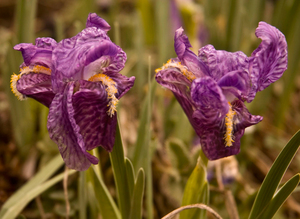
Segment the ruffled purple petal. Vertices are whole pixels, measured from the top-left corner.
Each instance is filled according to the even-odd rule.
[[[47,126],[49,133],[50,137],[58,146],[60,152],[66,164],[70,168],[75,169],[81,171],[88,169],[91,164],[98,164],[98,159],[87,152],[82,135],[80,133],[80,127],[76,123],[76,121],[74,117],[76,113],[73,106],[73,94],[76,90],[75,82],[68,82],[65,87],[63,93],[57,93],[52,102],[49,109],[48,122]]]
[[[284,35],[276,28],[264,22],[260,22],[258,27],[256,30],[256,36],[262,40],[262,41],[258,48],[251,53],[250,66],[251,79],[252,85],[251,90],[247,102],[251,102],[254,98],[256,93],[264,89],[277,80],[281,77],[283,73],[287,68],[287,43]]]
[[[227,113],[229,109],[228,102],[221,89],[216,82],[210,77],[206,76],[206,77],[195,79],[192,84],[191,89],[191,97],[196,106],[196,110],[194,114],[197,112],[197,117],[201,120],[201,124],[203,127],[217,124],[224,118]]]
[[[55,95],[52,90],[51,77],[51,76],[46,74],[40,73],[29,73],[27,74],[23,74],[20,78],[16,83],[16,87],[18,91],[19,92],[25,96],[28,97],[32,98],[36,100],[46,106],[49,107]]]
[[[181,73],[179,69],[175,68],[170,68],[159,71],[158,73],[157,73],[155,78],[158,83],[166,88],[167,88],[172,91],[177,100],[184,110],[188,118],[189,118],[190,122],[193,122],[192,117],[193,112],[192,101],[190,95],[190,90],[191,82]]]
[[[181,28],[179,28],[175,33],[174,45],[175,51],[182,65],[186,66],[190,72],[191,72],[197,77],[201,77],[207,75],[208,75],[208,70],[204,63],[189,49],[191,46],[187,36],[182,32],[185,31]]]
[[[110,30],[110,26],[105,20],[100,17],[95,13],[90,13],[88,16],[86,24],[86,28],[90,27],[94,27],[104,30],[106,32],[108,32]]]
[[[62,84],[70,80],[79,80],[83,79],[88,80],[91,75],[89,74],[94,74],[106,71],[112,71],[119,72],[124,66],[126,59],[126,55],[121,48],[112,43],[104,31],[95,27],[91,27],[85,29],[73,38],[62,40],[53,52],[53,58],[55,70],[52,77],[53,89],[56,91],[63,86]]]
[[[214,127],[216,128],[209,128],[205,129],[203,128],[198,134],[200,138],[200,142],[202,150],[209,160],[215,160],[229,156],[235,155],[239,153],[240,151],[240,140],[244,133],[244,129],[235,132],[234,137],[234,142],[232,142],[232,146],[228,147],[225,146],[224,139],[224,130],[219,127]]]
[[[101,146],[105,149],[110,152],[112,151],[115,140],[115,136],[117,120],[116,112],[111,118],[107,113],[108,109],[108,100],[105,86],[98,82],[96,83],[82,80],[78,81],[77,90],[72,99],[74,110],[74,118],[77,124],[80,128],[80,133],[82,137],[87,150],[90,150],[98,146]]]
[[[218,81],[218,85],[222,88],[223,92],[229,102],[233,101],[233,99],[237,98],[241,99],[248,96],[249,91],[250,87],[250,79],[247,71],[238,70],[236,71],[230,72],[225,75]]]
[[[230,72],[239,70],[240,71],[248,71],[248,65],[249,67],[248,58],[243,52],[240,52],[240,51],[233,53],[221,50],[215,50],[215,48],[211,45],[207,45],[198,50],[198,55],[199,57],[202,62],[208,67],[209,75],[217,81],[221,78],[226,74]]]
[[[52,51],[56,46],[57,44],[55,40],[51,38],[37,38],[35,44],[36,42],[36,46],[30,43],[25,43],[17,44],[14,48],[14,49],[22,52],[22,57],[23,55],[24,62],[21,66],[21,67],[28,66],[41,65],[48,68],[51,68],[52,64]]]
[[[243,102],[239,100],[236,100],[232,102],[232,107],[233,109],[236,113],[236,121],[239,121],[235,123],[235,130],[238,131],[244,129],[248,127],[256,124],[262,121],[263,117],[250,114],[248,110]]]

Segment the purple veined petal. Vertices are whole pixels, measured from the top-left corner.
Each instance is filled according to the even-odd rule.
[[[193,114],[193,118],[194,122],[192,124],[196,132],[199,136],[202,149],[205,154],[209,160],[213,160],[239,153],[239,138],[234,141],[230,147],[225,147],[225,139],[226,127],[224,126],[224,122],[230,107],[221,89],[214,80],[210,77],[205,77],[203,78],[199,78],[193,81],[191,88],[191,95],[192,99],[195,104],[196,108]],[[238,136],[242,136],[242,132],[237,132],[236,135]]]
[[[36,38],[35,43],[35,45],[39,48],[51,49],[52,50],[56,47],[57,43],[55,40],[49,37],[44,37],[42,38]]]
[[[250,114],[250,113],[243,102],[239,100],[236,100],[232,102],[232,107],[233,109],[236,113],[236,120],[235,129],[237,130],[241,130],[253,125],[254,125],[262,121],[263,117]]]
[[[55,95],[52,90],[51,77],[51,76],[46,74],[40,73],[27,73],[29,74],[25,74],[21,75],[19,79],[15,82],[17,91],[26,97],[29,97],[34,99],[46,106],[49,107]],[[11,85],[13,90],[13,82]]]
[[[204,63],[189,49],[191,46],[187,36],[182,32],[185,31],[181,28],[180,28],[175,31],[174,45],[175,51],[182,65],[186,66],[190,72],[192,72],[198,79],[198,77],[202,77],[206,75],[208,75],[208,70]]]
[[[110,152],[112,151],[115,140],[115,136],[117,121],[117,116],[116,112],[113,116],[109,116],[107,112],[109,100],[107,95],[106,88],[101,82],[91,82],[82,80],[78,82],[77,89],[79,90],[73,95],[72,99],[74,110],[74,118],[77,124],[80,129],[79,131],[83,139],[86,149],[90,150],[98,146],[102,146],[106,150]]]
[[[102,82],[92,82],[83,80],[77,82],[76,90],[77,90],[73,96],[73,104],[75,112],[75,117],[76,122],[80,128],[80,133],[83,137],[85,145],[87,150],[90,150],[98,146],[102,146],[104,148],[108,151],[111,152],[114,144],[116,127],[117,122],[116,118],[116,114],[111,116],[107,113],[109,109],[108,105],[110,100],[107,93],[108,89]],[[119,99],[132,87],[134,83],[135,77],[127,77],[118,73],[111,72],[107,74],[110,79],[116,83],[116,90],[117,88],[116,98]]]
[[[105,20],[100,17],[95,13],[90,13],[88,16],[86,24],[86,28],[90,27],[94,27],[104,30],[106,32],[108,32],[110,30],[110,26]]]
[[[52,51],[56,46],[57,44],[55,40],[51,38],[37,38],[36,41],[36,45],[34,45],[30,43],[25,43],[17,44],[14,48],[14,49],[22,52],[22,57],[23,55],[24,62],[21,66],[21,67],[26,66],[43,65],[42,66],[50,68],[52,67]]]
[[[88,28],[84,30],[76,36],[70,39],[66,39],[60,42],[59,44],[53,52],[53,58],[55,71],[52,78],[53,87],[54,91],[58,91],[63,84],[69,80],[79,80],[83,79],[88,80],[90,76],[107,70],[116,71],[120,71],[124,66],[126,59],[126,55],[121,48],[112,43],[106,34],[103,35],[103,31],[94,27],[92,28]]]
[[[200,142],[202,150],[209,160],[215,160],[226,157],[238,154],[240,151],[240,140],[244,133],[244,129],[235,132],[234,137],[234,141],[230,147],[226,147],[224,143],[224,134],[223,130],[218,127],[213,128],[203,129],[198,134],[200,138]]]
[[[48,122],[47,126],[49,133],[50,137],[58,146],[60,152],[66,164],[70,168],[75,169],[81,171],[88,169],[91,164],[98,164],[98,159],[86,152],[86,147],[82,136],[80,133],[80,127],[76,123],[76,121],[74,117],[76,113],[73,106],[73,99],[72,101],[73,94],[76,89],[75,82],[70,82],[65,85],[64,91],[61,93],[57,93],[52,102],[49,109]]]
[[[175,68],[169,68],[162,70],[158,71],[155,78],[158,83],[164,87],[172,91],[177,100],[183,109],[189,120],[192,124],[194,121],[192,120],[193,108],[193,104],[190,95],[190,91],[191,81],[184,76],[180,71],[179,69]]]
[[[222,88],[224,94],[229,102],[233,102],[233,99],[237,98],[241,99],[248,96],[249,91],[250,87],[250,80],[249,75],[247,71],[239,70],[231,72],[230,72],[225,75],[218,81],[218,85]],[[231,98],[227,97],[229,96],[234,96]]]
[[[247,102],[251,102],[254,98],[257,92],[261,91],[280,78],[287,67],[288,60],[287,59],[287,43],[284,35],[276,28],[264,22],[260,22],[258,27],[256,30],[256,36],[262,40],[262,41],[256,50],[255,49],[251,55],[250,62],[250,68],[252,87]]]
[[[166,69],[158,71],[155,77],[156,81],[161,85],[167,88],[178,95],[187,98],[189,95],[190,97],[189,90],[189,89],[191,85],[191,81],[182,74],[179,69],[175,68],[170,68]]]
[[[212,125],[220,122],[224,118],[227,113],[229,109],[228,102],[221,89],[215,81],[210,77],[207,76],[202,78],[198,78],[193,81],[191,88],[191,97],[196,106],[196,110],[201,116],[201,125],[206,126]]]
[[[204,64],[208,67],[209,75],[217,81],[221,78],[226,74],[230,72],[239,70],[240,71],[248,71],[248,65],[249,67],[248,58],[243,52],[235,52],[233,53],[221,50],[215,50],[215,48],[211,45],[207,45],[198,50],[198,55],[199,57]]]
[[[100,44],[96,49],[88,54],[87,54],[84,71],[83,75],[83,79],[87,79],[90,78],[92,73],[96,74],[100,72],[106,73],[104,72],[119,72],[124,68],[127,58],[126,54],[122,49],[111,42],[107,41],[106,40],[100,48]]]

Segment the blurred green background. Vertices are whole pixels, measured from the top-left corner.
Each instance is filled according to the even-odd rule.
[[[33,100],[18,101],[10,90],[10,77],[13,72],[18,73],[19,66],[23,61],[20,53],[11,49],[15,44],[23,42],[34,43],[35,37],[52,37],[58,41],[75,35],[84,28],[88,13],[95,12],[112,26],[108,36],[127,53],[127,63],[121,74],[137,77],[134,88],[120,100],[119,114],[126,155],[136,163],[136,143],[144,99],[150,88],[148,82],[148,72],[150,68],[151,80],[154,76],[154,70],[171,58],[176,56],[173,45],[174,31],[182,25],[189,38],[196,54],[201,45],[212,44],[217,50],[242,51],[249,56],[260,43],[254,33],[259,21],[264,21],[277,27],[286,37],[288,44],[288,69],[280,80],[258,94],[248,108],[251,113],[261,115],[265,118],[261,123],[246,130],[246,135],[242,138],[241,153],[222,162],[223,177],[229,182],[225,186],[231,190],[236,200],[241,219],[249,214],[255,193],[279,152],[293,134],[300,128],[300,76],[299,72],[300,42],[300,1],[296,0],[140,0],[16,0],[0,0],[0,206],[22,185],[29,179],[58,152],[57,147],[49,138],[46,126],[48,109]],[[152,176],[153,194],[153,218],[160,218],[180,205],[185,184],[195,165],[199,150],[199,141],[182,110],[171,93],[157,85],[154,89],[150,123],[151,133],[150,139]],[[64,214],[63,189],[60,183],[31,202],[22,213],[28,218],[41,218],[41,210],[45,213],[44,218],[61,218]],[[210,205],[226,218],[229,218],[223,196],[219,190],[214,175],[214,165],[212,161],[210,174],[211,180],[211,192]],[[300,218],[300,202],[299,189],[292,194],[275,218]],[[114,182],[107,152],[99,148],[99,153],[104,180],[112,195],[115,196]],[[78,174],[70,176],[69,185],[70,200],[72,208],[71,217],[78,218]],[[300,157],[298,153],[285,175],[283,181],[300,171]]]

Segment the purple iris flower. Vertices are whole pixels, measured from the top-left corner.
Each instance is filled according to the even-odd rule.
[[[35,45],[24,43],[16,45],[14,49],[21,51],[23,56],[24,62],[20,67],[20,75],[12,75],[11,84],[12,90],[19,99],[24,99],[28,97],[34,98],[49,108],[48,122],[47,126],[50,137],[58,146],[60,152],[67,166],[80,171],[88,169],[91,164],[98,164],[98,159],[86,151],[101,146],[111,153],[114,143],[117,120],[116,107],[118,101],[134,84],[135,77],[127,77],[119,73],[123,68],[127,58],[125,52],[118,46],[111,42],[106,32],[110,29],[109,24],[94,13],[88,16],[86,28],[75,36],[69,39],[65,39],[58,43],[54,40],[50,38],[37,38]]]
[[[254,50],[250,57],[241,52],[230,52],[217,50],[211,45],[204,46],[199,51],[197,56],[189,49],[191,46],[189,41],[182,28],[178,29],[175,34],[175,40],[174,47],[178,57],[170,60],[161,68],[156,70],[156,79],[159,84],[171,90],[182,107],[195,131],[199,135],[202,148],[208,159],[213,160],[239,153],[240,149],[240,140],[244,133],[245,128],[258,123],[263,119],[261,116],[255,116],[250,114],[243,102],[252,102],[257,92],[261,91],[280,78],[287,67],[287,44],[284,35],[276,28],[264,22],[260,22],[255,35],[262,40],[258,48]]]

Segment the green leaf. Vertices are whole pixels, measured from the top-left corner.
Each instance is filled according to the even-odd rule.
[[[142,106],[140,120],[140,124],[138,130],[138,134],[133,154],[132,162],[136,172],[142,167],[143,169],[147,171],[147,160],[145,159],[149,154],[150,130],[151,112],[151,108],[156,87],[157,83],[152,81],[151,84],[151,89],[148,93]]]
[[[60,181],[64,179],[64,173],[62,173],[58,175],[47,181],[32,188],[27,192],[20,197],[12,203],[11,204],[9,208],[8,208],[4,206],[3,207],[0,213],[0,218],[3,219],[12,219],[16,217],[26,206],[29,202],[55,184]],[[73,170],[71,170],[67,173],[70,175],[75,173],[77,171]]]
[[[135,184],[135,176],[133,166],[131,162],[128,158],[125,158],[126,173],[127,177],[128,186],[130,195],[130,199],[131,201],[131,197],[132,197]]]
[[[133,193],[131,200],[131,206],[130,219],[138,219],[142,218],[142,207],[144,190],[145,180],[145,174],[143,169],[140,169],[138,172],[136,181]]]
[[[97,171],[95,166],[92,166],[92,169],[90,168],[87,170],[89,178],[88,182],[89,181],[92,182],[92,183],[97,201],[103,219],[120,219],[122,218],[120,213],[115,203],[108,190],[99,174],[99,172]],[[96,179],[94,180],[93,181],[95,175]]]
[[[113,150],[110,154],[110,158],[113,170],[115,182],[117,190],[118,198],[118,202],[122,217],[122,219],[126,219],[129,217],[130,213],[130,204],[131,206],[130,199],[130,192],[128,184],[127,177],[123,147],[123,146],[120,129],[119,130],[119,125],[117,125],[116,132],[115,144],[114,145]]]
[[[11,208],[20,200],[27,194],[35,188],[37,187],[51,177],[63,164],[64,163],[62,159],[60,154],[55,157],[46,165],[29,181],[9,198],[4,204],[0,212],[0,219],[1,217],[4,212]]]
[[[207,204],[208,202],[209,192],[207,178],[207,174],[206,169],[208,160],[207,159],[203,153],[203,151],[201,151],[198,160],[197,164],[187,182],[184,193],[181,206],[189,205],[194,204],[200,203]],[[205,210],[194,209],[189,211],[184,211],[180,213],[180,219],[193,219],[206,218],[206,214]]]
[[[283,185],[274,197],[266,208],[263,213],[259,218],[272,218],[282,205],[285,201],[290,195],[298,185],[300,180],[300,174],[296,174],[296,175]]]
[[[270,202],[273,197],[276,190],[285,172],[293,158],[299,147],[300,141],[300,129],[291,139],[288,143],[283,149],[273,164],[263,182],[260,188],[256,197],[250,213],[249,219],[255,219],[261,214],[263,210]]]

